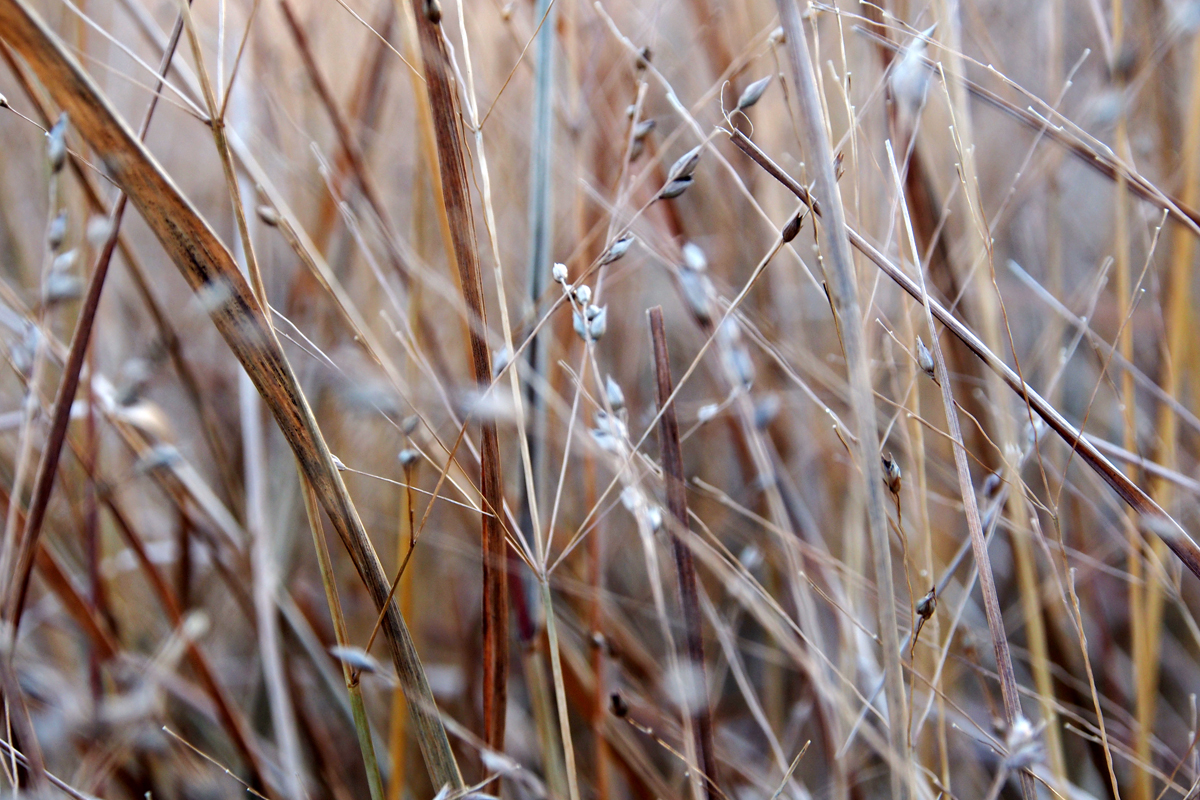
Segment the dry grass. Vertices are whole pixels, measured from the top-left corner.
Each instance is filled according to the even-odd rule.
[[[1200,783],[1199,546],[1200,445],[1193,275],[1200,216],[1200,17],[1192,2],[714,3],[225,0],[163,3],[0,0],[0,481],[5,529],[0,544],[0,788],[80,797],[449,797],[474,791],[514,798],[1191,797]]]

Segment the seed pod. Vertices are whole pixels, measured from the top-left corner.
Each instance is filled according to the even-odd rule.
[[[652,119],[647,119],[639,122],[633,129],[631,139],[631,146],[629,156],[630,162],[636,161],[644,151],[646,138],[656,125],[656,120]]]
[[[659,199],[672,199],[681,195],[695,180],[690,176],[669,180],[661,190],[659,194]]]
[[[82,281],[76,276],[68,272],[58,271],[52,271],[47,275],[44,287],[44,302],[48,305],[76,299],[82,295],[83,289]]]
[[[639,71],[648,68],[652,58],[652,51],[648,46],[644,46],[639,50],[637,58],[636,66]]]
[[[899,58],[894,59],[889,78],[889,87],[892,97],[899,107],[902,114],[910,116],[916,113],[924,105],[931,76],[931,69],[926,63],[927,39],[933,32],[935,26],[914,37],[904,48]]]
[[[768,393],[760,401],[755,404],[754,411],[754,421],[756,428],[761,430],[766,429],[777,416],[781,408],[781,401],[778,395],[774,393]]]
[[[703,272],[707,270],[708,264],[707,258],[704,252],[699,246],[692,242],[686,242],[682,247],[683,264],[686,269],[696,272]]]
[[[690,150],[678,159],[672,166],[668,173],[670,181],[692,176],[698,164],[700,156],[704,146],[703,143]]]
[[[57,252],[62,245],[66,235],[67,229],[67,211],[61,210],[52,221],[48,229],[47,237],[49,246],[52,251]]]
[[[398,459],[401,465],[404,469],[408,469],[419,460],[420,455],[415,449],[409,448],[404,448],[398,455]]]
[[[764,93],[770,82],[773,77],[769,75],[761,79],[750,84],[742,93],[737,103],[737,110],[744,111],[757,103]]]
[[[583,314],[576,308],[572,313],[573,327],[578,336],[584,341],[588,342],[588,323],[584,318]]]
[[[614,262],[622,258],[628,251],[636,239],[631,233],[626,233],[615,241],[601,257],[599,261],[599,266],[603,266]]]
[[[589,432],[597,446],[602,450],[612,453],[620,453],[622,449],[622,443],[620,438],[605,428],[601,427],[592,428]]]
[[[276,209],[269,205],[264,204],[258,206],[256,210],[258,217],[262,223],[270,227],[276,227],[280,221],[280,217]]]
[[[352,646],[335,646],[328,648],[330,655],[349,666],[354,671],[364,673],[382,673],[382,666],[374,657],[361,648]]]
[[[927,621],[936,610],[937,603],[936,588],[931,588],[927,594],[917,603],[915,610],[918,616]]]
[[[407,417],[401,422],[401,428],[406,436],[411,436],[415,431],[420,421],[417,415],[414,414]]]
[[[68,114],[64,111],[59,117],[57,121],[48,133],[47,156],[52,172],[57,173],[63,168],[67,152],[65,137],[68,124]]]
[[[74,267],[77,261],[79,253],[78,249],[73,248],[57,255],[54,259],[51,266],[51,272],[64,273]]]
[[[934,360],[930,350],[925,344],[919,335],[917,341],[917,359],[919,367],[931,378],[935,378],[935,369]]]
[[[684,296],[691,312],[701,325],[707,325],[712,321],[711,304],[712,285],[711,281],[705,273],[681,268],[678,273]]]
[[[890,453],[882,457],[882,462],[884,474],[884,480],[888,489],[893,495],[898,496],[901,488],[902,473],[898,465]]]
[[[429,22],[435,25],[439,24],[442,18],[442,12],[439,0],[425,0],[424,9],[425,15]]]
[[[6,108],[10,107],[8,102],[6,98],[3,94],[0,94],[0,108]]]
[[[619,413],[625,409],[625,400],[622,389],[609,374],[606,378],[606,395],[610,406],[615,413]]]
[[[589,318],[587,331],[591,340],[596,341],[600,340],[604,335],[606,331],[607,319],[607,306],[600,307],[590,306],[587,311]]]
[[[803,218],[803,214],[796,214],[785,226],[781,234],[782,242],[787,243],[793,241],[801,230]]]
[[[108,238],[112,230],[112,226],[108,218],[104,215],[96,214],[89,218],[86,228],[86,240],[94,247],[99,248]]]
[[[493,377],[498,377],[507,366],[511,360],[511,350],[506,346],[495,353],[493,357]]]
[[[552,268],[552,277],[555,282],[561,284],[565,283],[568,275],[568,271],[566,265],[561,263],[556,262]]]
[[[656,120],[652,118],[640,121],[634,128],[632,132],[632,138],[634,142],[643,141],[656,126]]]
[[[345,471],[349,468],[335,455],[331,454],[331,458],[334,466],[338,471]]]
[[[657,532],[662,528],[663,522],[662,510],[659,506],[651,504],[646,507],[646,513],[647,523],[653,532]]]
[[[618,692],[613,692],[610,696],[610,709],[613,715],[619,718],[625,718],[629,712],[629,708],[626,702]]]
[[[575,288],[574,295],[576,302],[581,306],[585,308],[590,304],[592,293],[590,287],[585,284],[581,284]]]

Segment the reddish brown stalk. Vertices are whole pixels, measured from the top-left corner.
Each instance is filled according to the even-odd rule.
[[[9,587],[10,594],[5,600],[5,618],[11,621],[15,629],[19,626],[32,570],[37,543],[48,506],[82,368],[108,270],[117,241],[128,196],[122,193],[108,218],[109,234],[97,257],[68,351],[62,376],[51,413],[51,424],[40,460],[24,528],[18,546],[18,557],[13,577],[17,582]],[[138,139],[144,139],[158,102],[160,91],[183,29],[183,18],[180,14],[160,62],[157,83],[139,129]]]
[[[718,778],[711,715],[707,693],[706,665],[702,635],[701,614],[694,561],[690,548],[681,537],[690,533],[679,429],[673,402],[663,407],[674,392],[662,308],[656,305],[648,311],[652,340],[656,379],[656,402],[660,410],[659,431],[662,463],[668,508],[675,523],[669,526],[672,549],[676,565],[686,644],[682,656],[689,669],[689,677],[698,685],[687,690],[699,694],[692,712],[692,729],[706,796],[711,800],[719,796],[716,788]]]
[[[1200,579],[1200,549],[1183,528],[1142,489],[1123,474],[1055,408],[1026,383],[970,330],[936,299],[928,297],[929,307],[934,317],[1005,381],[1053,431],[1133,509],[1142,517],[1146,529],[1159,536],[1193,574]],[[822,214],[821,207],[797,181],[785,172],[746,136],[737,130],[731,133],[732,141],[773,177],[811,207],[818,216]],[[923,302],[923,296],[919,285],[853,228],[846,226],[850,242],[903,290],[919,302]]]
[[[450,223],[455,258],[466,305],[473,317],[469,324],[472,361],[477,385],[485,392],[492,382],[491,352],[487,342],[485,304],[460,126],[460,111],[450,63],[440,27],[440,8],[430,0],[411,0],[418,30],[438,153],[444,203]],[[500,461],[495,420],[481,420],[480,448],[481,462],[481,488],[485,508],[495,512],[482,514],[484,705],[484,742],[491,748],[503,752],[507,698],[508,654],[508,596],[505,543],[499,516],[503,507]]]

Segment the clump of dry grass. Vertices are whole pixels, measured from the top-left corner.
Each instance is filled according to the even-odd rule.
[[[0,0],[0,319],[8,365],[0,373],[0,480],[5,526],[0,552],[0,767],[13,789],[91,796],[515,797],[1188,797],[1200,781],[1194,677],[1200,664],[1197,433],[1193,265],[1200,212],[1200,19],[1190,3],[886,4],[536,2],[479,4],[444,0],[83,5]]]

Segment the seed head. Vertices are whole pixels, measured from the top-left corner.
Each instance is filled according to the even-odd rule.
[[[614,262],[622,258],[628,251],[636,239],[631,233],[626,233],[612,243],[608,249],[601,257],[599,261],[600,266],[606,265]]]
[[[669,179],[674,180],[692,176],[698,164],[704,145],[702,144],[690,150],[678,159],[672,166],[668,173]]]
[[[707,258],[704,252],[699,246],[692,242],[687,242],[682,246],[683,266],[687,269],[696,272],[703,272],[707,270],[708,264]]]
[[[934,360],[931,352],[919,335],[917,341],[917,359],[919,367],[931,378],[936,378],[935,371]]]
[[[606,394],[610,406],[615,413],[619,413],[625,409],[625,399],[621,387],[609,374],[606,378]]]
[[[574,295],[576,302],[581,306],[586,308],[590,303],[592,296],[592,290],[585,284],[581,284],[575,288]]]
[[[803,214],[801,213],[792,218],[785,226],[781,233],[781,238],[784,243],[788,243],[794,240],[801,230],[803,218]]]
[[[64,111],[48,133],[47,156],[53,173],[59,173],[64,165],[67,152],[65,137],[68,124],[68,114]]]
[[[256,210],[259,218],[262,223],[270,227],[276,227],[279,223],[280,217],[276,209],[269,205],[264,204],[258,206]]]
[[[668,181],[661,190],[659,194],[659,199],[673,199],[679,196],[690,187],[694,180],[691,176],[687,176]]]
[[[405,448],[399,452],[398,459],[401,465],[404,469],[408,469],[418,461],[420,456],[416,450],[411,448]]]
[[[744,111],[757,103],[762,96],[773,77],[769,75],[750,84],[742,93],[737,103],[737,111]]]
[[[588,308],[586,312],[589,318],[588,325],[588,335],[591,340],[597,341],[603,337],[606,331],[607,319],[607,306],[599,307],[593,305]]]
[[[933,615],[936,610],[937,603],[936,588],[931,588],[927,594],[917,603],[915,610],[918,616],[927,621]]]
[[[565,284],[568,275],[568,271],[566,265],[561,263],[556,262],[552,268],[552,277],[555,282],[561,284]]]
[[[890,453],[882,457],[882,461],[885,483],[888,489],[893,495],[898,496],[901,488],[902,473],[898,465]]]
[[[47,237],[49,246],[52,251],[57,252],[62,245],[66,235],[68,218],[66,210],[61,210],[52,221],[48,229]]]
[[[935,29],[932,27],[913,38],[903,51],[902,55],[894,61],[889,81],[892,96],[903,112],[909,115],[915,114],[924,105],[930,80],[931,71],[925,62],[928,38]]]

